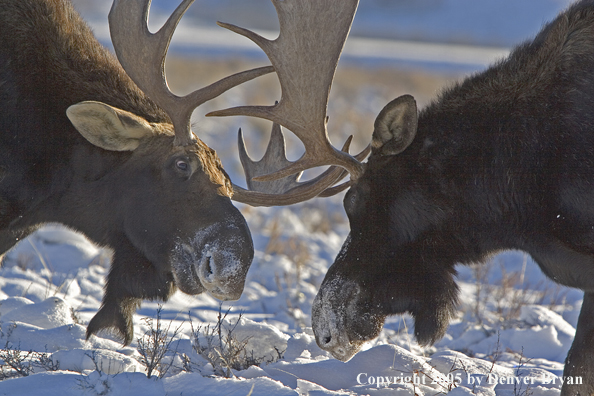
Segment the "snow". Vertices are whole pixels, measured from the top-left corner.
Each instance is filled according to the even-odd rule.
[[[558,395],[560,388],[558,377],[562,375],[563,362],[574,335],[575,315],[567,314],[580,309],[581,297],[568,289],[555,291],[561,298],[551,301],[543,297],[555,286],[543,276],[531,259],[521,252],[507,252],[494,258],[485,271],[466,267],[459,267],[459,281],[464,297],[460,305],[458,319],[452,322],[445,337],[433,347],[423,349],[414,342],[412,321],[407,317],[390,317],[378,339],[368,343],[347,363],[336,360],[316,345],[310,323],[311,305],[325,272],[349,230],[342,221],[328,231],[312,231],[310,220],[320,217],[299,215],[324,210],[340,216],[339,198],[331,198],[337,205],[315,202],[290,207],[243,211],[254,235],[256,252],[243,295],[238,301],[222,304],[208,295],[188,296],[178,292],[159,309],[159,303],[146,301],[134,317],[136,341],[129,347],[123,347],[117,338],[106,332],[85,341],[85,325],[99,308],[109,251],[58,225],[45,227],[10,251],[0,272],[0,280],[5,298],[0,302],[1,344],[4,350],[34,351],[47,355],[58,371],[37,365],[28,377],[14,377],[0,381],[0,395],[35,395],[40,386],[51,390],[46,394],[173,395],[217,395],[221,394],[254,395],[292,395],[403,394],[434,395],[439,393],[501,395],[513,394],[513,381],[518,381],[534,395]],[[217,372],[205,356],[197,353],[194,332],[201,332],[200,345],[204,347],[207,333],[218,343],[217,324],[220,315],[221,338],[232,337],[261,365],[230,371],[229,379]],[[173,363],[162,379],[156,374],[148,379],[137,348],[139,339],[151,329],[148,318],[154,322],[158,314],[169,335],[178,327],[179,331],[163,361]],[[508,297],[517,292],[522,296],[503,304],[495,298],[503,290]],[[523,273],[524,283],[509,285],[509,278]],[[190,369],[184,371],[183,356],[191,361]],[[481,311],[480,320],[475,314],[477,303]],[[517,307],[516,315],[506,314]],[[3,374],[11,371],[4,365]]]
[[[13,309],[5,313],[2,317],[2,321],[6,323],[21,322],[36,326],[42,328],[52,328],[74,323],[72,309],[68,303],[59,297],[51,297],[41,302],[36,304],[31,301],[24,305]]]

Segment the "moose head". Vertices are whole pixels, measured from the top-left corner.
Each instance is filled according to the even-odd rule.
[[[312,305],[312,324],[318,345],[343,361],[349,360],[365,342],[378,336],[387,315],[410,313],[415,321],[414,335],[421,345],[432,344],[444,335],[450,319],[454,316],[458,297],[454,265],[482,262],[498,251],[514,249],[529,253],[545,274],[560,284],[581,289],[585,293],[575,337],[565,363],[564,376],[584,378],[584,385],[563,387],[562,394],[594,394],[593,322],[594,294],[592,287],[594,276],[592,196],[592,109],[580,105],[592,101],[592,60],[582,55],[592,47],[593,6],[591,1],[578,1],[540,31],[535,40],[516,47],[508,58],[444,91],[437,99],[419,113],[414,99],[407,94],[387,103],[375,120],[369,160],[361,164],[365,152],[354,158],[329,146],[326,133],[326,106],[333,75],[337,60],[357,7],[357,0],[324,2],[304,1],[275,2],[276,8],[292,8],[292,13],[311,12],[294,42],[304,39],[296,54],[307,62],[283,78],[283,72],[299,61],[286,65],[272,57],[283,91],[283,99],[276,107],[254,111],[249,114],[271,119],[293,131],[303,142],[307,152],[295,163],[266,159],[259,165],[279,163],[280,171],[271,166],[267,175],[255,177],[254,181],[265,181],[321,165],[333,165],[326,173],[350,174],[350,182],[321,191],[318,196],[329,195],[350,185],[343,202],[350,224],[350,233],[326,276]],[[288,31],[292,21],[281,17],[281,36],[272,44],[252,34],[247,34],[266,51],[282,42],[283,28]],[[323,47],[327,41],[334,41],[333,51]]]

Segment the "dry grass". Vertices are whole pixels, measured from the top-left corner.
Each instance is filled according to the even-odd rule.
[[[525,268],[528,257],[526,254],[522,270],[507,272],[503,264],[499,262],[499,269],[483,264],[472,265],[475,281],[475,298],[472,307],[473,314],[479,325],[493,325],[494,318],[502,328],[512,327],[516,325],[516,321],[520,314],[523,306],[536,304],[545,306],[545,298],[549,298],[548,308],[554,311],[556,306],[564,306],[567,290],[559,285],[549,281],[532,284],[525,279]],[[494,284],[489,282],[489,274],[493,270],[502,272],[501,279]],[[491,312],[494,316],[486,318],[484,312]]]
[[[192,320],[190,318],[192,346],[195,352],[206,360],[211,365],[215,375],[227,378],[235,378],[234,370],[239,371],[244,370],[253,365],[259,366],[263,363],[271,363],[283,357],[282,354],[275,346],[278,356],[274,359],[268,360],[264,357],[255,356],[253,350],[248,350],[248,344],[252,336],[246,338],[240,339],[234,333],[242,318],[241,312],[234,324],[227,318],[229,311],[222,312],[222,302],[219,306],[219,313],[217,319],[217,323],[212,326],[211,325],[194,327]],[[195,363],[191,361],[190,357],[184,354],[182,359],[183,363],[183,370],[190,372],[199,370]],[[253,337],[258,337],[255,333]]]
[[[306,241],[294,236],[287,238],[283,238],[281,226],[277,218],[274,218],[270,226],[270,234],[268,243],[265,249],[266,254],[284,255],[294,263],[294,274],[284,271],[282,275],[286,288],[294,291],[293,295],[298,301],[304,298],[300,288],[300,283],[304,269],[311,257]],[[278,273],[275,273],[275,278],[278,291],[282,292],[285,288]],[[293,303],[287,298],[287,304],[289,313],[293,312],[295,308]]]
[[[4,329],[0,327],[0,336],[7,338],[4,347],[0,349],[0,381],[7,379],[18,377],[25,377],[37,372],[50,371],[55,371],[59,370],[59,362],[54,362],[51,358],[50,353],[46,352],[39,352],[31,350],[27,351],[22,351],[20,345],[14,345],[10,340],[13,331],[17,326],[16,322],[4,326]]]
[[[409,93],[416,97],[421,105],[426,105],[443,87],[460,77],[452,74],[438,74],[422,71],[416,71],[387,68],[372,69],[340,65],[337,71],[330,98],[330,102],[341,96],[348,98],[355,98],[364,88],[376,90],[380,96],[390,100],[402,94]],[[224,60],[217,59],[199,60],[200,59],[170,57],[167,61],[166,70],[169,84],[177,94],[186,94],[193,90],[236,72],[265,65],[265,62],[256,62],[233,58]],[[254,103],[269,104],[272,99],[280,97],[280,91],[276,77],[272,74],[258,79],[258,89],[250,92],[249,97]]]
[[[278,219],[274,218],[270,227],[270,234],[268,243],[265,249],[265,254],[276,254],[285,255],[290,258],[295,262],[298,272],[311,257],[307,248],[307,243],[295,236],[286,239],[282,238],[282,231],[280,227]]]
[[[159,378],[163,378],[171,367],[177,353],[177,349],[173,349],[172,344],[180,333],[181,325],[174,329],[172,333],[170,332],[172,321],[165,327],[161,318],[162,305],[159,305],[156,314],[156,319],[148,317],[142,319],[145,323],[148,329],[142,337],[137,338],[137,350],[140,355],[139,362],[146,367],[147,377],[150,378],[155,372]],[[166,355],[173,355],[168,362],[164,359]]]

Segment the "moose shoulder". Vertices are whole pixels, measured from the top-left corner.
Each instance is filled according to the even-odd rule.
[[[354,182],[343,202],[352,228],[350,234],[326,276],[313,305],[312,321],[318,344],[342,361],[350,359],[364,342],[377,336],[387,315],[409,312],[415,318],[415,335],[420,344],[430,344],[442,337],[455,311],[458,293],[454,264],[477,262],[502,249],[516,249],[528,252],[550,278],[561,284],[584,290],[585,295],[574,342],[567,358],[564,376],[583,376],[584,386],[575,388],[565,387],[562,394],[592,394],[594,390],[594,117],[594,1],[582,1],[572,6],[542,30],[535,39],[516,48],[507,59],[447,90],[418,114],[414,99],[407,95],[387,104],[376,120],[371,154],[363,175]]]
[[[0,0],[0,169],[0,251],[4,252],[43,223],[58,222],[84,233],[96,243],[112,247],[114,254],[101,309],[88,326],[87,337],[104,328],[114,328],[130,343],[133,333],[131,317],[142,299],[167,299],[176,287],[190,295],[206,291],[220,299],[238,299],[253,255],[251,235],[244,219],[231,202],[233,188],[215,153],[187,130],[180,131],[174,128],[169,114],[137,88],[114,57],[96,41],[90,30],[66,0]]]

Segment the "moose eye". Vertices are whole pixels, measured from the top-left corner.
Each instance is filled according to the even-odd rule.
[[[189,168],[189,164],[185,161],[180,159],[175,162],[176,167],[180,170],[186,172]]]
[[[352,215],[355,210],[357,203],[357,194],[352,188],[346,195],[344,199],[344,207],[347,214],[348,215]]]
[[[346,194],[343,201],[346,214],[350,217],[354,216],[361,215],[369,199],[369,187],[365,184],[359,182],[358,184],[353,186]]]

